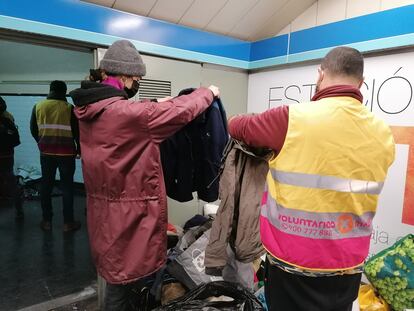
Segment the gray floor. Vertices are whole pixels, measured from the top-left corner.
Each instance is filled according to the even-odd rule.
[[[92,297],[81,302],[75,303],[65,306],[55,309],[52,310],[55,311],[99,311],[97,297]]]
[[[14,218],[14,210],[8,201],[0,200],[0,310],[12,311],[52,299],[80,291],[96,282],[96,273],[91,260],[85,221],[85,198],[78,195],[75,199],[75,219],[81,221],[82,227],[79,231],[72,233],[63,233],[61,197],[53,198],[54,213],[53,226],[52,232],[44,232],[38,227],[41,219],[40,201],[24,201],[25,220],[17,223]]]

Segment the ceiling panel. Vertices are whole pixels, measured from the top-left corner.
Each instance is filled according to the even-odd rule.
[[[151,18],[159,19],[167,21],[174,23],[178,23],[182,17],[195,1],[193,0],[158,0],[155,5],[149,13],[148,16],[153,17]]]
[[[144,16],[147,16],[150,11],[153,7],[157,0],[116,0],[115,5],[114,3],[113,8],[123,11],[124,11]]]
[[[240,20],[232,30],[228,33],[230,36],[234,36],[242,38],[246,40],[260,30],[262,26],[264,21],[266,21],[286,3],[289,1],[287,0],[261,0],[243,17]]]
[[[386,10],[394,8],[403,6],[408,5],[414,4],[414,1],[412,0],[381,0],[381,10]]]
[[[318,5],[315,1],[309,8],[297,17],[291,22],[291,31],[293,32],[309,28],[314,27],[317,25],[317,9]]]
[[[179,23],[184,25],[201,29],[204,29],[209,23],[221,10],[226,4],[229,0],[211,0],[207,1],[203,0],[195,0],[191,7],[190,7],[182,17]]]
[[[291,26],[290,24],[288,25],[282,29],[276,34],[274,35],[278,36],[280,35],[289,34],[291,31]]]
[[[297,16],[297,12],[303,12],[309,8],[314,2],[314,0],[290,0],[283,6],[272,15],[267,21],[263,23],[261,28],[256,32],[251,35],[248,39],[251,40],[258,40],[262,38],[272,37],[276,33],[277,33],[292,21]]]
[[[281,31],[287,27],[293,20],[304,12],[311,4],[316,3],[316,0],[82,0],[84,1],[99,4],[108,7],[112,7],[118,10],[149,17],[156,19],[217,33],[234,37],[246,40],[258,40],[277,35]],[[320,0],[322,4],[329,1],[340,2],[346,2],[346,0]]]
[[[228,34],[230,31],[236,24],[254,5],[261,0],[229,0],[225,5],[209,23],[204,30],[206,30],[223,34]]]

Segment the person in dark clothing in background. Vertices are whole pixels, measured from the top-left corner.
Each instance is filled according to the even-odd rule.
[[[2,97],[0,97],[0,142],[1,140],[0,149],[0,183],[1,195],[13,198],[16,210],[16,219],[20,220],[24,218],[24,215],[22,207],[22,196],[21,189],[18,185],[17,180],[14,174],[14,148],[20,144],[20,140],[18,130],[15,124],[12,114],[6,111],[7,107],[6,103]]]
[[[63,215],[64,221],[63,232],[77,231],[80,227],[80,222],[74,220],[73,200],[74,194],[73,180],[75,169],[75,157],[80,154],[79,145],[79,129],[77,120],[73,112],[73,106],[66,101],[66,95],[67,87],[65,82],[61,81],[52,81],[50,85],[50,91],[47,99],[36,104],[33,108],[30,124],[31,133],[38,144],[40,152],[40,158],[42,174],[41,197],[41,203],[43,214],[43,219],[40,224],[41,228],[46,231],[51,230],[53,213],[51,197],[57,168],[59,169],[61,190],[63,194]]]

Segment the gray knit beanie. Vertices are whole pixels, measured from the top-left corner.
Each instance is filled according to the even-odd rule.
[[[145,76],[146,72],[146,67],[139,52],[131,42],[127,40],[117,40],[109,47],[100,63],[99,68],[104,70],[108,73],[132,76]]]

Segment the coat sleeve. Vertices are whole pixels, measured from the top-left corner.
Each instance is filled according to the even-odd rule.
[[[288,106],[282,106],[271,109],[259,114],[249,115],[243,115],[234,117],[229,120],[229,133],[234,139],[239,140],[253,147],[266,147],[278,152],[280,151],[284,143],[286,137],[288,126]]]
[[[164,102],[158,103],[152,102],[146,103],[147,107],[148,125],[149,131],[152,137],[155,141],[160,142],[169,137],[193,120],[210,106],[213,100],[213,94],[208,88],[200,88],[188,95],[183,95]]]

